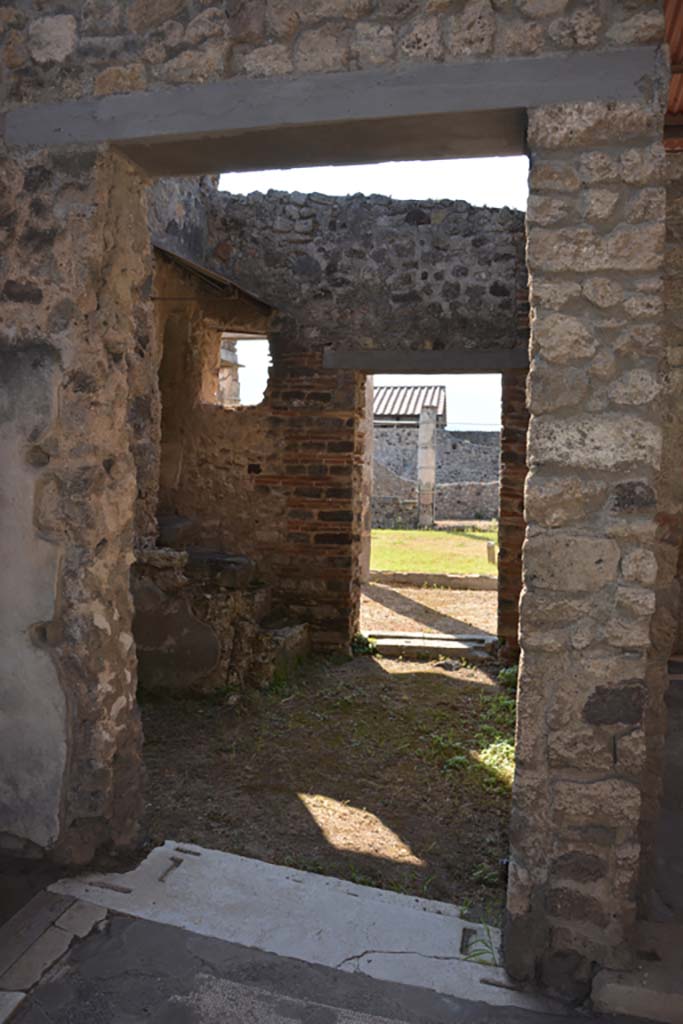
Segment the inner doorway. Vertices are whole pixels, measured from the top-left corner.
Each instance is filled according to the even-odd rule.
[[[379,650],[394,649],[403,636],[405,645],[425,652],[441,643],[444,655],[464,656],[489,649],[498,635],[497,563],[501,434],[501,375],[378,375],[372,378],[372,427],[366,442],[372,451],[367,483],[371,490],[371,522],[369,570],[365,580],[361,613],[361,631],[375,640]]]

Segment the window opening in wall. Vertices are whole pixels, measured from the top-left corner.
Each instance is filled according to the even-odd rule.
[[[350,278],[334,270],[336,246],[343,245],[344,217],[332,229],[321,210],[350,193],[415,201],[453,201],[524,208],[527,160],[511,159],[403,162],[365,167],[321,168],[223,175],[220,186],[235,198],[233,211],[246,236],[230,241],[236,283],[278,310],[292,298],[278,277],[284,266],[301,266],[303,302],[311,304],[313,332],[288,351],[265,401],[276,411],[270,416],[226,415],[220,408],[259,404],[269,372],[267,336],[223,331],[215,403],[202,404],[199,439],[211,448],[211,458],[196,458],[187,480],[204,544],[234,554],[236,561],[205,578],[190,564],[191,609],[181,618],[180,597],[174,589],[169,633],[186,635],[211,668],[227,665],[223,688],[210,716],[201,701],[151,703],[144,708],[153,835],[182,835],[188,842],[420,896],[487,907],[493,921],[503,903],[505,883],[498,864],[506,854],[516,697],[498,683],[499,662],[460,648],[428,648],[429,639],[466,631],[495,635],[496,563],[489,559],[489,542],[496,548],[496,499],[501,376],[375,376],[373,385],[444,389],[444,409],[433,413],[434,522],[375,524],[374,567],[395,557],[407,535],[433,546],[388,568],[486,576],[494,589],[459,591],[429,583],[411,588],[365,580],[362,625],[366,630],[353,641],[354,653],[373,652],[367,633],[413,632],[416,646],[399,658],[356,657],[348,661],[302,662],[301,627],[345,629],[359,584],[360,523],[361,481],[385,475],[402,483],[418,515],[418,411],[412,467],[379,458],[378,434],[406,431],[401,422],[375,426],[376,449],[361,442],[373,415],[362,399],[365,370],[326,374],[316,351],[328,342],[324,328],[317,337],[313,302],[347,286]],[[398,219],[409,241],[402,259],[409,260],[419,244],[430,247],[430,221],[411,208]],[[488,498],[455,512],[440,499],[439,485],[486,487]],[[401,349],[395,339],[367,337],[367,348]],[[234,619],[218,645],[216,625],[225,608]],[[316,269],[319,230],[325,230],[325,264]],[[394,446],[397,459],[406,459],[409,444],[402,436]],[[227,420],[245,426],[238,436],[221,433]],[[295,631],[274,617],[284,603]],[[441,286],[416,274],[415,289]],[[268,262],[258,252],[265,233],[269,239]],[[260,211],[253,226],[247,220],[252,200]],[[408,321],[417,295],[401,308]],[[268,203],[283,216],[267,220]],[[366,288],[362,302],[373,302],[373,290]],[[425,337],[424,353],[439,350]],[[348,348],[362,348],[350,334]],[[435,816],[448,824],[435,831]]]
[[[218,403],[226,408],[258,405],[263,401],[268,383],[269,371],[272,364],[269,340],[265,337],[240,333],[222,332],[220,344],[220,362],[218,374],[217,397]]]

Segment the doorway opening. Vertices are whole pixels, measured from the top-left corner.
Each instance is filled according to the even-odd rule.
[[[481,360],[499,406],[495,370],[524,375],[511,360],[526,358],[526,334],[516,337],[520,289],[526,286],[523,213],[482,209],[454,199],[414,199],[416,183],[434,164],[399,169],[408,198],[334,195],[354,187],[352,169],[334,169],[345,178],[342,189],[254,193],[255,181],[215,199],[220,228],[229,240],[226,277],[271,307],[267,329],[211,320],[221,332],[213,404],[200,402],[193,415],[202,415],[201,444],[187,486],[204,539],[255,561],[258,583],[311,630],[316,655],[281,667],[264,686],[231,686],[208,691],[211,711],[191,690],[143,704],[150,799],[147,830],[154,841],[165,837],[413,894],[481,907],[503,905],[505,885],[498,863],[506,856],[516,696],[499,681],[501,664],[494,653],[497,592],[489,590],[491,656],[480,660],[378,657],[358,633],[363,523],[363,480],[372,452],[365,439],[372,416],[371,374],[379,385],[379,370],[361,363],[378,352],[385,361],[416,359],[415,374],[440,359],[466,374],[469,365]],[[496,521],[498,454],[491,440],[463,435],[475,429],[462,411],[439,423],[442,463],[461,467],[485,448],[489,479],[435,479],[431,502],[440,518]],[[269,337],[274,364],[262,405],[237,406],[236,375],[242,396],[253,375],[243,354]],[[468,545],[478,568],[489,568],[487,538],[476,528],[464,532],[434,529],[438,540]],[[447,513],[472,484],[484,485],[490,503],[466,517]],[[249,432],[239,436],[225,425],[249,422]],[[341,650],[352,638],[353,658]]]
[[[367,442],[372,450],[368,484],[371,489],[372,530],[369,574],[365,581],[361,617],[361,631],[373,639],[379,650],[398,650],[401,643],[427,653],[440,642],[443,657],[484,653],[497,637],[497,563],[501,427],[501,375],[485,375],[417,376],[378,375],[373,379],[373,428]]]

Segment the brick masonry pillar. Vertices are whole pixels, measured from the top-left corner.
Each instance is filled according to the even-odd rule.
[[[360,573],[361,583],[368,582],[370,577],[372,514],[373,474],[374,444],[373,407],[374,381],[372,375],[368,375],[365,379],[364,411],[363,422],[361,426],[364,432],[364,441],[361,492],[361,532]]]
[[[502,411],[499,501],[498,610],[498,634],[502,643],[501,654],[506,661],[514,661],[519,654],[518,635],[518,609],[522,583],[522,564],[521,555],[524,536],[524,486],[527,472],[526,459],[527,430],[529,417],[526,405],[526,370],[510,370],[502,374]]]
[[[527,257],[531,282],[530,415],[520,627],[521,657],[505,954],[506,965],[513,977],[535,979],[568,996],[582,997],[589,991],[596,966],[623,968],[633,963],[647,751],[660,726],[662,651],[650,639],[660,625],[654,613],[664,563],[660,559],[658,512],[664,508],[661,469],[666,402],[662,305],[664,241],[663,111],[668,73],[662,61],[661,74],[649,80],[643,102],[566,105],[529,111],[530,184]]]
[[[274,336],[270,337],[275,354],[270,386],[271,429],[279,439],[276,472],[262,476],[255,487],[283,495],[285,524],[282,543],[271,554],[275,598],[285,603],[291,615],[312,624],[315,649],[346,648],[359,623],[360,582],[365,389],[364,375],[349,371],[323,370],[321,352],[286,352],[287,339]]]

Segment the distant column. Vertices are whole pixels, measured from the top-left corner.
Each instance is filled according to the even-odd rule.
[[[436,407],[423,407],[420,413],[418,436],[418,527],[432,527],[434,523],[435,490],[436,478],[436,437],[437,411]]]
[[[374,441],[373,402],[374,383],[372,375],[367,375],[365,382],[364,444],[364,449],[362,473],[362,491],[360,571],[361,583],[369,582],[370,576],[373,477]]]

